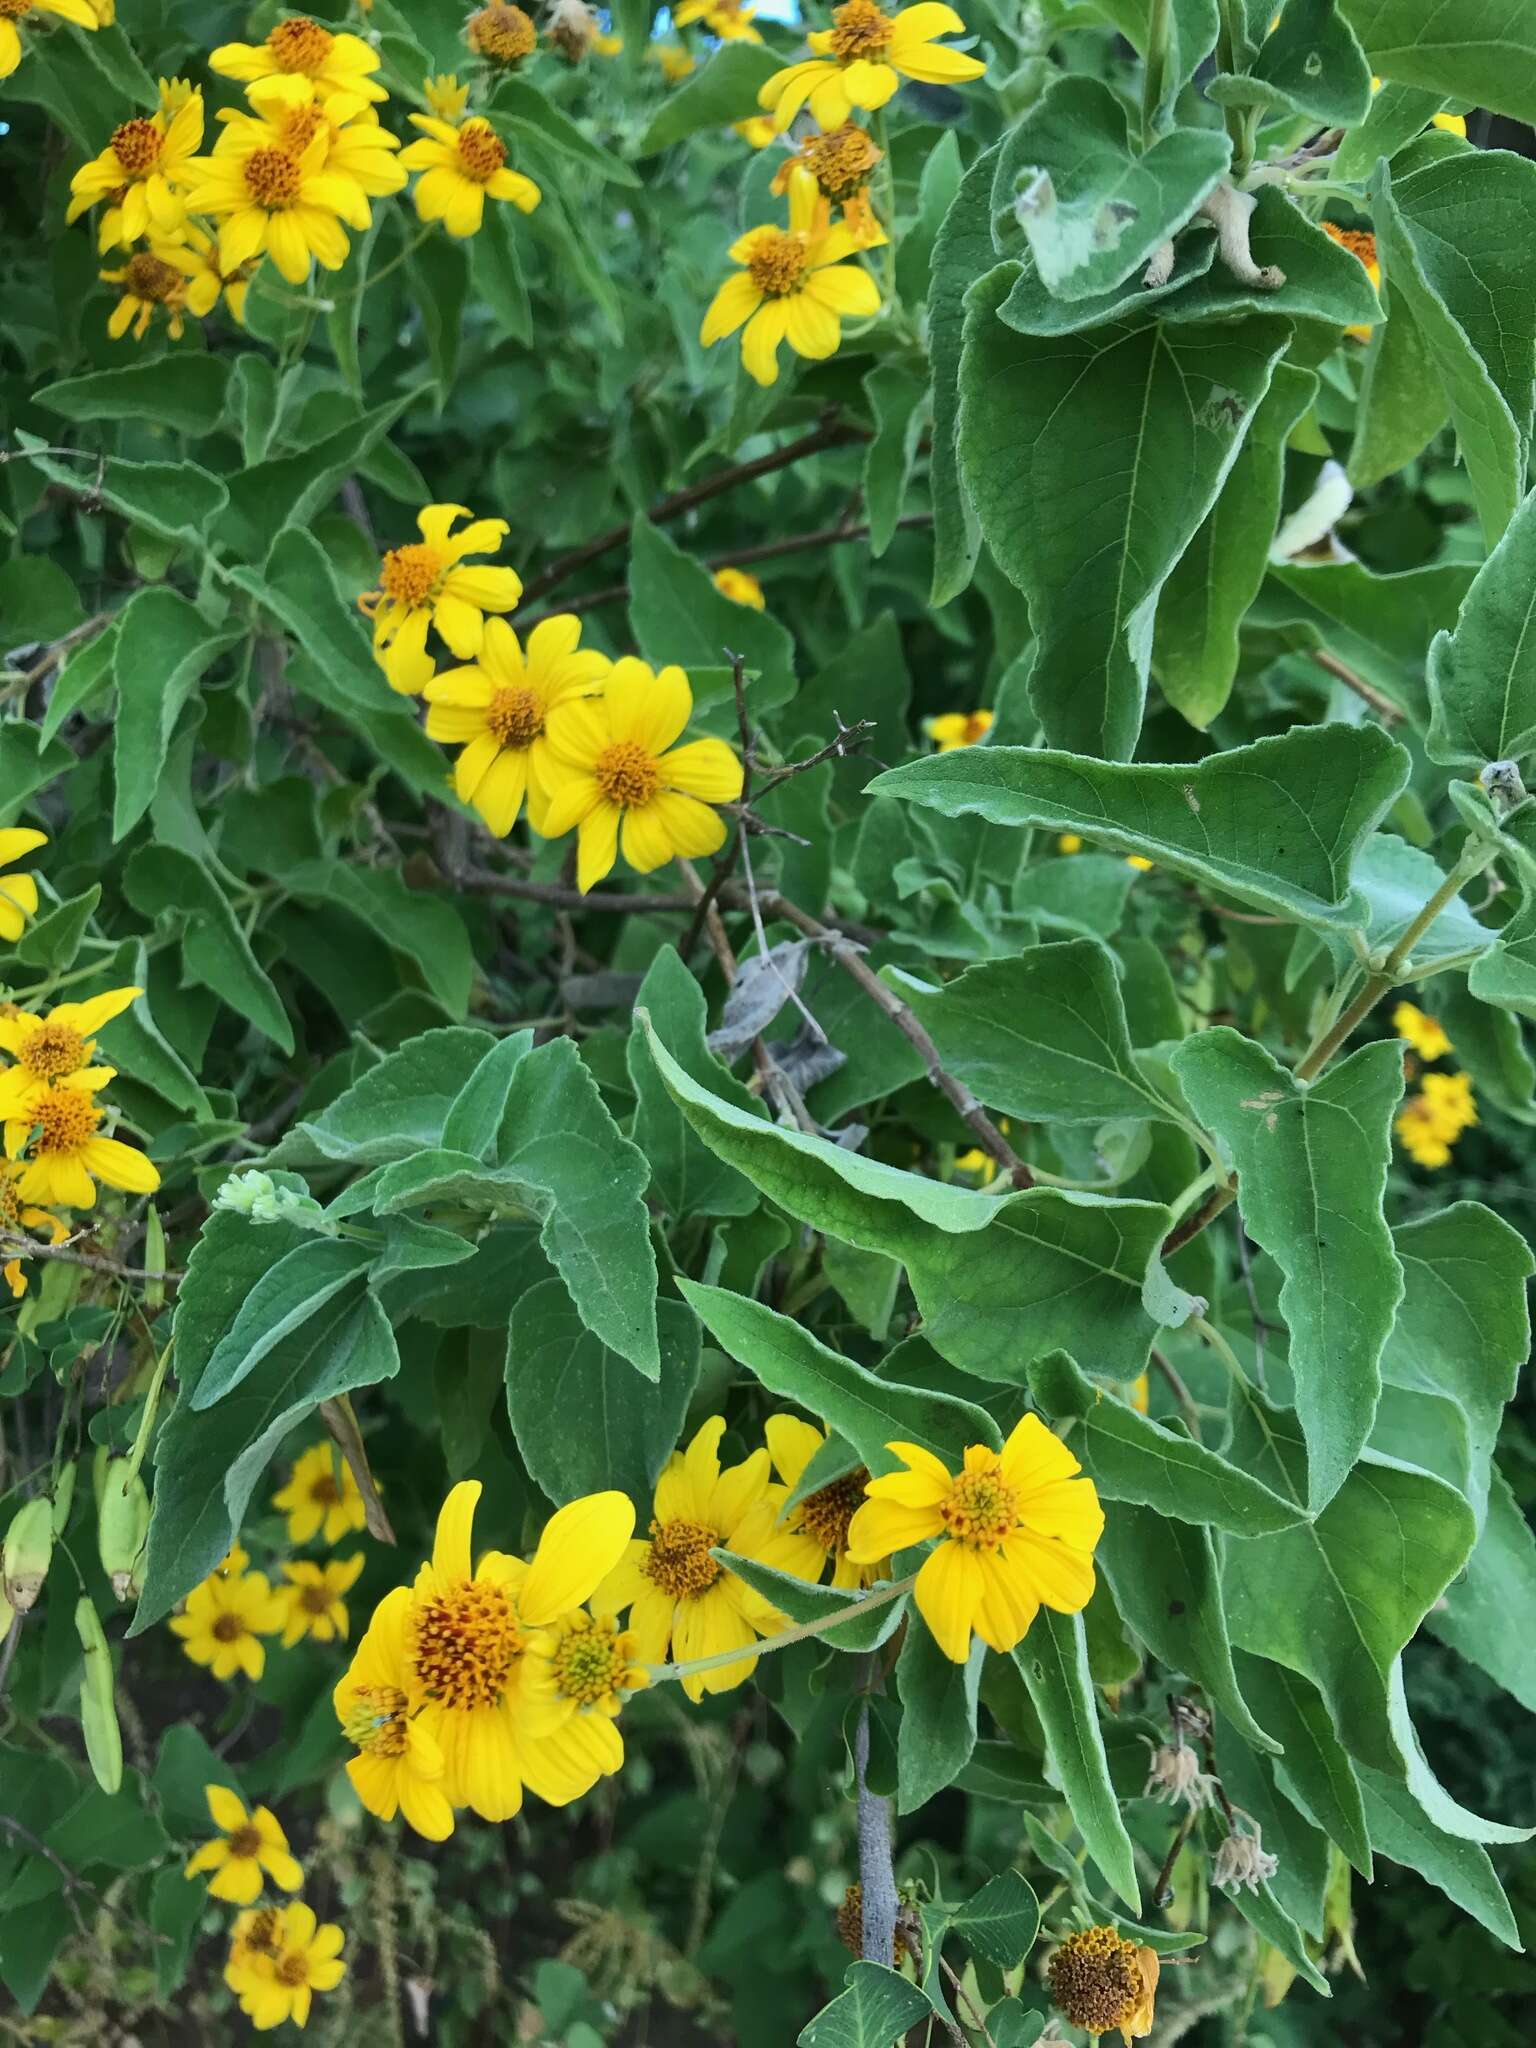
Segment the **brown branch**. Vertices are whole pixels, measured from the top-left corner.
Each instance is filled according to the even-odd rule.
[[[1306,650],[1312,661],[1349,689],[1371,708],[1385,724],[1400,722],[1406,714],[1391,699],[1326,649],[1312,648]]]
[[[351,1471],[363,1500],[367,1530],[376,1539],[392,1546],[398,1541],[379,1496],[369,1463],[354,1409],[348,1397],[344,1394],[319,1403],[319,1413],[325,1426]]]
[[[1187,1216],[1164,1238],[1160,1254],[1165,1259],[1202,1232],[1235,1198],[1235,1186],[1216,1187],[1198,1209]]]
[[[796,440],[751,460],[736,464],[697,484],[680,489],[659,500],[645,515],[651,524],[664,524],[738,485],[787,467],[806,456],[870,438],[866,429],[828,416],[819,426]],[[562,556],[524,586],[522,603],[534,603],[589,563],[629,539],[633,523],[626,520]]]
[[[1182,1415],[1194,1441],[1199,1443],[1202,1439],[1198,1409],[1188,1388],[1168,1358],[1154,1346],[1150,1351],[1151,1362],[1163,1378],[1178,1405]]]
[[[124,1264],[103,1254],[83,1252],[73,1249],[85,1232],[58,1244],[48,1244],[14,1231],[0,1228],[0,1256],[8,1258],[51,1260],[75,1265],[112,1277],[142,1281],[163,1280],[169,1284],[177,1283],[186,1275],[176,1270],[157,1272]]]

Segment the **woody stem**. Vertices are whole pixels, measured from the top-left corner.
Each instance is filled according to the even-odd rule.
[[[649,1682],[656,1684],[735,1664],[786,1648],[800,1641],[817,1636],[833,1626],[858,1617],[910,1591],[915,1583],[915,1574],[900,1581],[881,1587],[862,1598],[805,1623],[797,1624],[782,1632],[746,1646],[719,1652],[697,1659],[648,1667]]]

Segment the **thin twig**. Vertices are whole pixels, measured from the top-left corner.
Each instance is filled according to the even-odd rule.
[[[1198,1408],[1188,1388],[1168,1358],[1154,1346],[1150,1351],[1151,1361],[1165,1381],[1174,1397],[1195,1442],[1201,1442],[1201,1430]]]
[[[1391,699],[1326,649],[1311,648],[1306,650],[1312,661],[1350,690],[1371,708],[1385,724],[1400,722],[1406,714]]]
[[[48,1244],[0,1226],[0,1256],[58,1261],[82,1267],[112,1277],[142,1281],[163,1280],[169,1284],[177,1283],[186,1276],[182,1271],[168,1270],[163,1273],[127,1265],[102,1254],[82,1252],[74,1248],[88,1232],[82,1231],[58,1244]]]
[[[381,1500],[370,1468],[356,1415],[347,1396],[343,1394],[319,1403],[320,1417],[351,1471],[363,1500],[367,1530],[375,1539],[394,1546],[397,1539]]]
[[[1200,1206],[1176,1225],[1164,1239],[1160,1254],[1165,1259],[1202,1232],[1235,1198],[1235,1185],[1217,1186]]]

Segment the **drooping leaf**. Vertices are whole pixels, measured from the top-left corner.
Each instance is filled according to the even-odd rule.
[[[295,897],[307,897],[346,911],[371,933],[412,962],[424,982],[449,1014],[462,1018],[467,1012],[476,969],[467,931],[452,903],[410,888],[398,873],[338,860],[325,859],[298,864],[285,875],[285,886]]]
[[[1015,1969],[1030,1955],[1040,1927],[1040,1909],[1033,1890],[1016,1870],[1004,1870],[994,1877],[953,1913],[949,1926],[974,1952],[1001,1969]]]
[[[967,1661],[959,1665],[945,1655],[925,1625],[909,1625],[896,1666],[896,1683],[902,1709],[898,1733],[898,1811],[912,1813],[955,1780],[969,1760],[975,1745],[978,1691],[985,1646],[976,1638]]]
[[[733,1167],[718,1158],[691,1129],[657,1073],[643,1033],[637,1023],[628,1040],[627,1063],[638,1101],[633,1138],[650,1163],[653,1187],[673,1217],[744,1215],[757,1205],[757,1192]],[[652,1016],[664,1040],[694,1080],[750,1113],[762,1114],[756,1102],[709,1051],[705,1042],[706,1005],[697,980],[674,949],[665,946],[656,954],[635,1001]]]
[[[972,284],[992,262],[991,195],[997,146],[983,153],[968,169],[935,238],[928,298],[930,351],[933,397],[933,445],[930,457],[930,486],[934,515],[934,564],[930,601],[936,608],[947,604],[970,584],[980,547],[980,531],[958,462],[957,445],[959,400],[958,380],[965,323],[965,298]]]
[[[1486,762],[1524,759],[1536,745],[1536,493],[1528,494],[1501,540],[1479,570],[1462,605],[1454,633],[1438,633],[1429,653],[1428,682],[1433,716],[1426,744],[1432,759],[1448,766],[1480,769]]]
[[[248,941],[223,891],[197,860],[173,845],[163,844],[140,847],[124,870],[123,887],[134,907],[147,917],[185,919],[180,941],[189,976],[203,983],[286,1053],[293,1051],[292,1027],[276,989],[253,955]]]
[[[1013,1655],[1045,1732],[1049,1762],[1089,1854],[1109,1885],[1135,1914],[1141,1908],[1132,1843],[1126,1832],[1108,1766],[1088,1664],[1081,1616],[1062,1616],[1043,1606]]]
[[[1536,122],[1536,26],[1523,0],[1457,0],[1454,8],[1424,4],[1424,0],[1340,0],[1340,11],[1351,24],[1375,70],[1384,77],[1491,108],[1524,122]]]
[[[241,1304],[233,1323],[216,1347],[189,1395],[194,1410],[207,1409],[237,1388],[276,1347],[305,1324],[355,1280],[369,1266],[372,1248],[349,1240],[310,1237],[267,1268]]]
[[[1333,0],[1288,0],[1272,33],[1265,37],[1252,70],[1242,76],[1220,75],[1207,86],[1207,97],[1224,106],[1258,106],[1296,113],[1328,126],[1352,127],[1366,116],[1371,101],[1371,69],[1352,30]]]
[[[1510,1905],[1486,1850],[1481,1845],[1446,1833],[1432,1824],[1407,1788],[1379,1772],[1364,1767],[1360,1773],[1366,1818],[1374,1848],[1379,1854],[1422,1875],[1511,1949],[1523,1953],[1523,1946]]]
[[[118,714],[113,727],[114,789],[113,840],[121,840],[148,811],[165,765],[167,749],[180,712],[208,667],[242,635],[237,631],[216,631],[190,603],[166,586],[151,586],[136,593],[119,615],[112,647],[112,674],[118,697]]]
[[[759,114],[757,95],[762,84],[783,66],[780,59],[764,46],[737,39],[720,43],[706,61],[673,91],[650,121],[635,153],[643,159],[703,129],[718,128]]]
[[[1511,1620],[1529,1614],[1536,1596],[1536,1536],[1501,1473],[1492,1473],[1483,1526],[1462,1576],[1450,1586],[1442,1604],[1432,1612],[1426,1624],[1434,1634],[1484,1671],[1531,1712],[1536,1712],[1536,1635]]]
[[[921,407],[926,386],[898,365],[886,365],[869,372],[863,382],[877,428],[865,455],[864,494],[871,556],[883,556],[893,539],[912,473],[922,427]]]
[[[179,433],[195,436],[211,433],[223,414],[230,377],[230,362],[219,357],[182,354],[152,362],[129,364],[44,385],[33,393],[34,402],[75,421],[137,420],[149,417]]]
[[[1318,1823],[1368,1882],[1372,1875],[1372,1856],[1357,1773],[1335,1735],[1323,1696],[1309,1679],[1278,1662],[1236,1651],[1233,1664],[1245,1697],[1282,1745],[1283,1754],[1276,1762],[1277,1781],[1292,1799]]]

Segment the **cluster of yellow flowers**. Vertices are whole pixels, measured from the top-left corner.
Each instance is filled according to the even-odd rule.
[[[224,1976],[256,2030],[267,2031],[289,2020],[302,2029],[307,2024],[313,1992],[333,1990],[345,1975],[343,1930],[335,1924],[320,1925],[313,1910],[301,1901],[256,1905],[268,1881],[289,1894],[302,1889],[303,1871],[276,1816],[265,1805],[249,1809],[229,1786],[215,1783],[204,1787],[211,1818],[219,1832],[195,1853],[185,1867],[186,1877],[207,1876],[210,1896],[245,1908],[235,1918]]]
[[[525,647],[501,616],[521,599],[522,583],[513,569],[466,564],[465,557],[495,551],[509,531],[505,520],[475,520],[462,505],[430,505],[418,517],[419,539],[384,553],[378,588],[360,595],[359,605],[372,620],[375,655],[394,689],[426,698],[428,737],[460,748],[454,767],[455,790],[499,837],[509,833],[525,806],[531,828],[546,838],[578,833],[578,885],[585,891],[612,871],[619,849],[635,871],[649,873],[674,857],[707,856],[723,845],[726,825],[714,806],[740,797],[741,762],[726,742],[710,737],[679,745],[694,710],[689,677],[675,664],[656,672],[634,656],[616,660],[580,645],[580,621],[571,613],[547,618],[531,629]],[[433,631],[463,665],[439,671],[427,641]]]
[[[25,52],[20,26],[34,15],[66,22],[90,32],[111,24],[115,17],[115,0],[8,0],[0,9],[0,80],[7,78],[16,70]]]
[[[1416,1164],[1433,1171],[1449,1164],[1453,1146],[1466,1129],[1477,1124],[1478,1116],[1471,1081],[1465,1073],[1426,1072],[1422,1075],[1419,1090],[1408,1098],[1393,1125],[1399,1140]],[[1440,1022],[1406,1001],[1392,1011],[1393,1029],[1406,1041],[1420,1061],[1430,1062],[1443,1058],[1453,1050],[1449,1037]]]
[[[265,1636],[279,1636],[285,1649],[308,1637],[321,1644],[347,1640],[350,1625],[345,1598],[364,1567],[362,1552],[320,1563],[302,1559],[281,1564],[282,1582],[274,1586],[265,1572],[250,1569],[249,1554],[237,1544],[209,1577],[194,1588],[168,1626],[181,1638],[185,1655],[223,1682],[241,1673],[255,1682],[265,1672]],[[296,1462],[286,1485],[273,1498],[273,1505],[287,1514],[289,1541],[298,1547],[320,1536],[328,1547],[365,1528],[365,1505],[351,1470],[326,1441],[309,1447]]]

